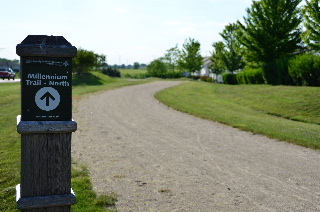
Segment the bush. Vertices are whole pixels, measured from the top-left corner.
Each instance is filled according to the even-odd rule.
[[[206,82],[210,82],[211,83],[216,81],[211,77],[205,76],[204,76],[200,76],[200,80]]]
[[[183,77],[183,73],[179,71],[171,71],[167,72],[164,76],[164,78],[182,78]]]
[[[200,80],[206,82],[208,81],[206,80],[210,77],[206,76],[200,76]]]
[[[289,61],[289,73],[293,79],[293,80],[297,85],[316,86],[320,86],[320,56],[318,55],[307,53],[309,54],[299,55]]]
[[[195,75],[191,75],[190,78],[194,80],[200,80],[200,76]]]
[[[228,73],[224,73],[223,75],[222,73],[223,80],[225,84],[229,84],[233,85],[238,84],[237,82],[237,78],[235,74]]]
[[[248,84],[246,78],[246,72],[248,70],[243,71],[237,74],[237,76],[236,76],[238,84]]]
[[[150,76],[155,77],[165,78],[163,77],[166,76],[167,72],[168,72],[166,64],[161,60],[160,59],[156,59],[149,64],[147,68],[147,72]]]
[[[217,81],[211,77],[208,77],[207,80],[207,82],[214,83]]]
[[[183,77],[183,72],[179,71],[174,71],[168,68],[168,65],[160,59],[158,59],[153,61],[148,65],[147,70],[148,75],[152,77],[157,77],[165,79],[168,78],[179,78]]]
[[[103,68],[102,73],[111,77],[121,77],[121,74],[119,70],[115,69],[108,67],[110,68],[104,69]]]
[[[125,73],[124,76],[125,78],[140,79],[144,79],[149,77],[151,76],[147,73]]]
[[[264,84],[263,73],[262,69],[260,68],[256,68],[258,69],[247,69],[237,74],[236,77],[238,84]]]

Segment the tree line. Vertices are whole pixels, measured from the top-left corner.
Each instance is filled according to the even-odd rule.
[[[306,0],[305,5],[300,7],[302,0],[262,0],[258,1],[253,1],[250,7],[246,9],[246,15],[243,20],[228,24],[220,34],[222,41],[214,42],[212,46],[211,61],[210,69],[216,76],[223,73],[225,82],[232,84],[243,83],[265,83],[275,85],[283,84],[286,85],[305,85],[320,86],[320,58],[319,54],[320,46],[320,0]],[[190,38],[183,45],[183,49],[179,50],[177,46],[168,50],[164,56],[151,62],[147,69],[152,76],[162,77],[176,75],[172,73],[188,71],[190,73],[194,73],[200,70],[203,63],[203,59],[200,54],[200,42]]]
[[[246,9],[246,14],[243,19],[227,25],[220,34],[221,41],[212,43],[213,48],[210,58],[212,62],[209,68],[213,74],[218,75],[223,74],[224,82],[232,84],[243,83],[265,83],[275,85],[283,84],[286,85],[303,85],[320,86],[320,57],[319,53],[320,47],[320,0],[306,0],[304,5],[301,5],[302,0],[261,0],[257,1],[253,1],[250,7]],[[188,75],[191,76],[200,71],[203,65],[203,58],[200,53],[200,43],[196,40],[188,37],[180,50],[177,45],[167,50],[163,56],[152,61],[147,68],[148,76],[167,78],[175,78]],[[78,55],[74,60],[74,71],[79,74],[93,67],[100,67],[107,64],[105,55],[98,55],[93,52],[79,49]]]
[[[128,68],[139,69],[140,67],[144,68],[146,66],[145,64],[141,64],[137,62],[134,62],[133,66],[125,66],[124,64],[120,66],[116,65],[112,66],[108,65],[107,62],[106,55],[101,54],[96,54],[95,52],[83,49],[84,48],[79,48],[77,52],[77,56],[73,58],[73,72],[78,75],[81,75],[89,72],[93,70],[102,69],[102,72],[110,76],[115,77],[120,77],[120,72],[117,70],[120,68],[124,68],[122,69]]]
[[[229,77],[233,83],[266,83],[276,85],[282,84],[289,85],[320,85],[320,57],[318,53],[320,49],[320,0],[314,0],[306,1],[304,6],[299,6],[302,0],[261,0],[259,1],[253,1],[251,7],[246,10],[246,15],[243,20],[227,25],[221,34],[222,41],[213,43],[212,62],[211,68],[214,74],[220,74],[228,70],[230,76],[237,71],[241,70],[237,76]]]
[[[200,70],[203,64],[203,58],[200,52],[200,44],[196,39],[188,38],[183,45],[183,49],[179,50],[178,46],[173,47],[166,51],[165,55],[153,61],[148,65],[147,70],[148,74],[153,77],[170,78],[179,78],[186,75],[191,76],[191,74],[196,72]]]

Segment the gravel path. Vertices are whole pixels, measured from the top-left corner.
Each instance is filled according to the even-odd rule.
[[[118,196],[117,209],[122,212],[134,211],[143,212],[177,211],[182,212],[242,212],[246,211],[255,212],[279,212],[294,211],[315,212],[320,210],[320,152],[244,132],[221,124],[197,118],[174,110],[163,105],[153,98],[154,93],[165,88],[179,84],[178,82],[165,81],[122,88],[93,95],[78,102],[74,117],[78,124],[78,131],[73,134],[73,143],[72,150],[73,158],[87,165],[91,173],[94,189],[99,193],[106,193],[115,192]]]

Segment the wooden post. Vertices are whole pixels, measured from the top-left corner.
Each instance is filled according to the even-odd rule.
[[[17,118],[18,125],[17,129],[21,136],[21,184],[16,186],[17,194],[17,208],[23,212],[71,212],[71,204],[75,204],[76,200],[75,196],[71,188],[71,135],[77,128],[77,123],[72,120],[72,59],[77,53],[77,49],[61,36],[28,35],[17,47],[16,52],[20,56],[21,70],[21,109],[22,115]]]

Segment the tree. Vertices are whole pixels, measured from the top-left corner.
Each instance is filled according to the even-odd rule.
[[[180,52],[177,45],[174,47],[169,49],[165,55],[163,59],[168,66],[169,70],[174,72],[176,68],[178,65],[178,61],[180,54]]]
[[[213,69],[216,72],[220,72],[228,70],[229,72],[234,73],[236,70],[243,69],[244,66],[243,57],[240,53],[240,45],[239,40],[237,36],[237,31],[239,27],[238,24],[230,24],[225,27],[225,28],[222,33],[219,34],[223,37],[223,41],[214,43],[213,45],[214,49],[213,53],[212,53]]]
[[[96,61],[96,67],[103,67],[107,66],[106,55],[100,54],[102,55],[96,54],[95,53]]]
[[[164,77],[167,73],[167,66],[161,59],[157,59],[153,61],[148,65],[147,70],[148,74],[153,77]]]
[[[290,56],[300,48],[301,40],[301,30],[299,26],[302,20],[300,15],[300,10],[298,6],[301,0],[262,0],[260,1],[254,1],[250,8],[247,9],[247,17],[244,17],[244,25],[239,20],[238,23],[241,29],[239,35],[241,36],[239,40],[245,48],[245,57],[247,61],[263,65],[264,76],[268,84],[281,84],[281,76],[277,69],[276,61],[282,57]]]
[[[211,60],[212,62],[210,66],[209,67],[213,74],[214,73],[216,76],[223,73],[226,69],[224,64],[223,55],[222,57],[224,46],[223,42],[219,41],[221,42],[217,42],[213,43],[214,50],[213,51],[211,56]]]
[[[90,71],[93,67],[96,67],[97,63],[97,56],[94,52],[86,50],[79,48],[77,54],[77,56],[73,58],[73,71],[77,73],[79,75],[83,74],[82,73]]]
[[[237,32],[239,29],[239,25],[235,23],[226,26],[222,33],[219,34],[222,36],[223,40],[224,47],[222,53],[221,51],[223,62],[223,63],[226,69],[232,73],[236,71],[236,70],[243,69],[244,66],[243,57],[241,53],[241,45],[239,41]]]
[[[139,69],[140,65],[138,62],[134,62],[134,66],[133,64],[134,69]]]
[[[318,51],[320,50],[320,0],[314,0],[308,1],[306,0],[306,5],[303,10],[303,14],[305,19],[304,25],[306,29],[306,31],[303,35],[303,39],[308,46],[312,49]]]
[[[200,53],[200,44],[199,42],[194,40],[194,39],[189,38],[189,40],[186,40],[183,46],[178,62],[179,67],[180,67],[185,70],[186,70],[191,73],[194,73],[200,70],[203,64],[203,59]]]

